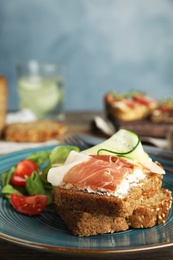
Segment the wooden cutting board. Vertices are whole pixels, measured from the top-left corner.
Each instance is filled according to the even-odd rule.
[[[171,123],[153,123],[148,120],[143,120],[127,122],[120,121],[116,121],[112,119],[111,120],[117,130],[123,128],[125,128],[133,131],[142,136],[148,136],[160,138],[165,138],[168,132],[173,131],[173,124]]]

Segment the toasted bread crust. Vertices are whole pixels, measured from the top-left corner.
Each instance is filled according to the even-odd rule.
[[[66,131],[67,130],[67,126],[65,124],[51,120],[39,120],[39,121],[20,123],[16,123],[10,124],[6,126],[4,131],[5,139],[9,141],[20,142],[42,142],[47,141],[51,139],[57,139],[63,135]]]
[[[155,123],[173,123],[173,98],[162,99],[161,101],[158,105],[152,112],[150,118],[151,121]]]
[[[5,128],[5,124],[7,109],[7,81],[5,77],[4,76],[0,76],[0,138],[3,132],[4,126]]]
[[[145,228],[155,226],[153,225],[164,223],[167,218],[171,204],[172,200],[171,196],[171,192],[169,190],[161,188],[154,196],[149,198],[145,200],[142,200],[140,206],[136,209],[134,211],[132,215],[128,218],[128,225],[134,228]]]
[[[107,233],[111,233],[115,232],[124,231],[128,229],[129,227],[125,218],[121,217],[115,217],[102,214],[95,213],[91,214],[87,212],[83,212],[74,210],[63,209],[65,208],[62,207],[58,208],[58,213],[65,222],[73,234],[73,235],[80,236],[87,236],[100,234]]]
[[[151,122],[156,123],[173,123],[173,110],[172,112],[166,111],[162,111],[158,109],[155,109],[152,113],[150,117]]]
[[[97,208],[97,214],[102,214],[119,217],[123,216],[127,216],[131,214],[132,213],[134,208],[136,208],[139,204],[139,199],[141,196],[141,190],[139,189],[135,189],[130,193],[128,197],[121,199],[117,197],[97,194],[80,191],[75,190],[71,189],[65,189],[60,187],[56,187],[53,192],[53,198],[54,202],[57,207],[62,207],[66,208],[70,210],[74,210],[78,211],[87,212],[93,214]]]
[[[57,212],[65,222],[73,234],[79,236],[85,236],[122,231],[131,228],[147,228],[164,222],[168,215],[172,199],[171,192],[165,189],[161,188],[162,182],[162,175],[150,173],[138,186],[131,188],[128,195],[123,198],[102,194],[90,193],[83,191],[76,190],[75,188],[67,188],[68,186],[55,187],[53,191],[53,200],[55,208]]]
[[[116,216],[120,214],[115,214],[111,212],[100,212],[97,207],[93,212],[77,210],[69,207],[67,205],[58,203],[55,200],[55,208],[57,212],[65,222],[73,235],[82,236],[86,236],[123,231],[124,231],[130,228],[147,228],[165,222],[169,212],[171,205],[172,200],[171,193],[169,190],[161,188],[155,195],[150,198],[145,198],[145,200],[142,196],[139,200],[139,204],[133,205],[133,210],[131,214],[129,210],[129,215],[125,214],[124,216]],[[62,189],[56,189],[55,193],[59,192],[61,193]],[[69,196],[73,196],[71,192]],[[85,199],[88,200],[88,197]]]
[[[124,94],[124,95],[119,93],[113,92],[109,92],[105,94],[104,99],[105,113],[106,111],[107,116],[117,121],[127,122],[131,121],[135,121],[142,120],[148,118],[152,111],[156,108],[158,103],[157,100],[152,99],[144,95],[142,95],[138,92],[134,93],[129,96],[128,93]]]
[[[130,216],[126,217],[117,217],[113,215],[101,214],[96,211],[92,213],[74,210],[66,207],[60,206],[55,205],[55,209],[56,209],[58,213],[65,222],[70,230],[74,235],[81,236],[86,236],[123,231],[124,231],[130,228],[147,228],[164,223],[168,215],[171,205],[172,200],[171,199],[171,194],[169,190],[164,189],[160,189],[157,194],[154,195],[153,198],[142,200],[141,204],[136,208]]]
[[[112,215],[117,217],[126,216],[130,215],[133,211],[140,203],[141,196],[146,197],[144,198],[150,197],[157,193],[161,186],[162,182],[162,175],[151,173],[143,180],[141,182],[138,186],[134,186],[130,191],[126,197],[122,198],[117,197],[113,196],[109,196],[104,194],[90,193],[78,190],[75,190],[75,188],[71,188],[67,189],[66,186],[59,187],[55,187],[53,194],[53,199],[55,203],[60,206],[66,207],[70,209],[87,212],[94,213],[96,209],[99,214]]]
[[[148,198],[153,196],[154,195],[159,191],[162,185],[162,182],[163,176],[159,174],[151,173],[149,174],[147,174],[147,179],[146,177],[142,183],[141,182],[142,195],[144,198]]]
[[[118,107],[115,107],[110,104],[107,104],[105,105],[106,111],[107,116],[113,118],[117,120],[124,121],[129,122],[127,121],[132,121],[144,119],[150,114],[150,109],[148,107],[144,106],[137,106],[134,108],[130,108],[122,109]]]

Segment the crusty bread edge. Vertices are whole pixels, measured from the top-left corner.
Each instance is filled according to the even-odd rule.
[[[72,234],[80,237],[87,236],[124,231],[130,228],[138,229],[141,228],[149,228],[154,226],[159,225],[165,222],[168,216],[170,208],[171,208],[172,200],[171,192],[169,190],[161,188],[158,192],[164,193],[164,197],[154,205],[147,206],[146,208],[143,202],[133,211],[131,215],[125,217],[121,216],[108,215],[95,212],[91,213],[77,210],[73,209],[68,209],[67,207],[63,207],[63,205],[59,206],[55,204],[55,209],[59,215],[66,224]]]
[[[0,137],[2,136],[4,129],[6,121],[7,107],[7,101],[8,95],[7,82],[6,78],[4,76],[0,75]]]

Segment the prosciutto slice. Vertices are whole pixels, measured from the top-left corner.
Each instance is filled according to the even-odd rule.
[[[120,185],[124,178],[129,174],[133,173],[135,165],[117,156],[103,155],[95,155],[91,156],[84,154],[79,153],[73,150],[68,157],[64,165],[54,168],[50,169],[48,175],[48,181],[54,186],[58,186],[64,184],[71,184],[76,187],[80,189],[90,189],[94,191],[103,190],[111,191],[115,191],[118,185]]]

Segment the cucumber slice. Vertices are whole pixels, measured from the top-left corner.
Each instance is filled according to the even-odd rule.
[[[137,134],[129,130],[123,129],[121,129],[111,137],[105,141],[101,143],[83,151],[81,152],[89,155],[90,154],[103,154],[101,155],[108,154],[115,154],[120,157],[123,157],[124,159],[136,161],[138,163],[140,163],[150,170],[152,172],[159,174],[165,174],[165,172],[163,168],[155,163],[144,150],[139,137]]]
[[[138,135],[135,133],[129,130],[125,129],[121,129],[117,132],[111,137],[105,141],[101,143],[86,150],[82,151],[82,153],[89,154],[115,154],[121,157],[125,157],[128,159],[134,160],[138,162],[142,162],[142,163],[149,158],[148,154],[144,151]]]
[[[38,118],[41,118],[45,116],[45,114],[51,112],[53,109],[55,113],[57,111],[56,110],[63,100],[63,85],[64,83],[62,78],[58,77],[52,79],[46,78],[36,77],[33,77],[29,78],[24,78],[20,79],[18,83],[19,85],[19,90],[21,107],[25,108],[25,107],[29,108],[35,113]]]

